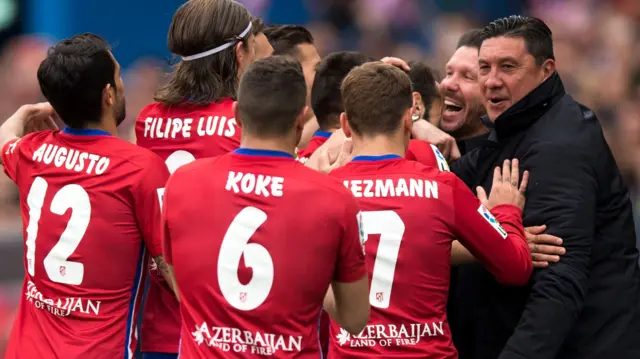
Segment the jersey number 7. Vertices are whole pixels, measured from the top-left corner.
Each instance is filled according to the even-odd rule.
[[[386,209],[385,211],[365,211],[361,212],[365,244],[370,234],[379,234],[380,238],[378,249],[375,259],[374,266],[370,288],[370,304],[375,307],[384,309],[389,307],[396,267],[400,246],[405,230],[405,224],[397,213]]]

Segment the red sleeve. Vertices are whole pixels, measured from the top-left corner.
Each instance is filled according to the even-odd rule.
[[[143,238],[152,257],[162,255],[161,236],[161,201],[164,190],[169,174],[167,169],[160,157],[154,155],[151,156],[148,164],[143,171],[134,190],[134,194],[135,208],[137,221],[142,233]]]
[[[161,234],[162,252],[164,256],[164,260],[170,265],[173,265],[172,260],[171,242],[168,219],[168,211],[169,205],[167,205],[168,200],[168,196],[164,195],[169,193],[172,180],[175,177],[170,177],[166,184],[166,188],[162,190],[162,200],[163,206],[162,206],[161,229],[162,233]]]
[[[438,168],[442,171],[450,172],[449,167],[446,160],[437,147],[427,142],[413,139],[409,141],[409,145],[406,154],[406,159],[418,162],[426,166]]]
[[[19,155],[19,151],[16,150],[21,139],[19,138],[14,138],[3,145],[2,150],[2,162],[4,169],[4,171],[11,180],[16,181],[16,174]]]
[[[363,278],[367,273],[365,265],[363,245],[363,237],[361,229],[361,217],[358,206],[355,199],[349,194],[345,196],[346,200],[344,214],[343,236],[341,239],[334,279],[339,282],[348,283],[354,282]]]
[[[501,205],[494,207],[490,212],[456,176],[455,176],[453,184],[453,201],[454,221],[453,232],[456,237],[496,278],[500,282],[507,285],[523,285],[527,283],[533,269],[530,251],[526,241],[522,221],[522,211],[517,207],[510,205]]]

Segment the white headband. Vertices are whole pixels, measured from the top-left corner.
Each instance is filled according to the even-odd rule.
[[[190,61],[209,56],[224,50],[234,45],[248,34],[252,27],[252,23],[250,21],[248,25],[245,29],[238,37],[238,38],[230,41],[219,46],[201,53],[196,54],[188,56],[183,56],[181,57],[183,61]]]

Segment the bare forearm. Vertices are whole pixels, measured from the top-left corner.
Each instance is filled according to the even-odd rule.
[[[163,276],[171,289],[174,293],[177,299],[179,300],[178,288],[176,283],[175,276],[172,266],[167,263],[162,256],[153,257],[158,269],[158,270]]]
[[[337,311],[334,294],[333,293],[332,287],[330,286],[325,296],[323,304],[323,308],[332,318],[336,318],[337,316]]]
[[[452,265],[457,265],[476,262],[477,260],[459,241],[455,240],[452,244],[451,257],[451,261]]]
[[[0,147],[12,139],[22,137],[24,134],[24,126],[27,118],[30,117],[33,112],[33,109],[31,105],[23,105],[10,117],[0,127]]]

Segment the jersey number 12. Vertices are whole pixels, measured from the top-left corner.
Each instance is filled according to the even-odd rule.
[[[80,243],[89,225],[91,214],[91,204],[88,194],[80,185],[71,184],[63,187],[55,193],[50,206],[50,212],[62,216],[71,208],[71,215],[65,229],[54,246],[45,258],[43,262],[46,273],[50,280],[57,283],[75,285],[81,284],[84,276],[84,265],[79,262],[73,262],[68,260]],[[26,253],[28,274],[35,277],[35,263],[36,243],[39,227],[39,223],[45,198],[48,188],[48,183],[43,177],[36,177],[27,196],[27,204],[29,208],[29,220],[27,228]]]

